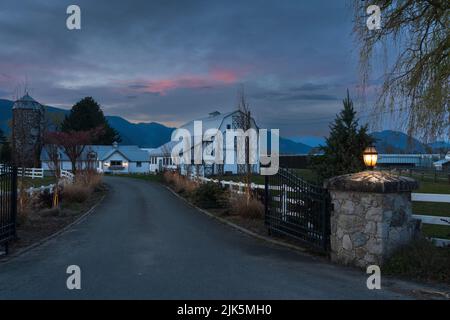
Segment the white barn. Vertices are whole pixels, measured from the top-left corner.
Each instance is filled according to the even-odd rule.
[[[242,173],[245,169],[245,165],[238,165],[235,160],[232,164],[226,164],[226,129],[239,129],[239,120],[241,111],[236,110],[234,111],[223,114],[217,111],[211,113],[206,117],[190,121],[179,128],[188,130],[191,134],[192,139],[191,144],[192,147],[191,152],[192,164],[180,164],[180,172],[185,175],[190,173],[197,174],[197,169],[199,175],[205,176],[219,174],[237,174]],[[194,121],[201,121],[203,135],[207,129],[218,129],[222,134],[224,139],[223,146],[224,164],[208,164],[204,162],[202,165],[193,165],[194,127]],[[172,141],[158,148],[160,151],[165,150],[172,150],[173,147],[177,142]],[[259,158],[257,158],[257,164],[252,165],[251,170],[257,174],[259,171]],[[214,144],[214,141],[202,141],[202,149],[205,150],[208,145]],[[237,160],[237,147],[236,138],[235,138],[233,154],[233,158]],[[258,130],[258,126],[253,118],[251,120],[251,128]],[[256,152],[259,157],[259,151],[257,148]]]

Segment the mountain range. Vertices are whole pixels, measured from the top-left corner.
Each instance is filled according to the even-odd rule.
[[[122,139],[123,144],[137,145],[144,148],[156,148],[169,141],[170,141],[172,131],[176,128],[171,128],[159,123],[154,122],[144,123],[132,123],[119,116],[108,116],[107,114],[106,118],[110,125],[119,132]],[[379,153],[422,153],[439,152],[443,153],[450,149],[450,142],[438,141],[432,143],[426,144],[404,133],[390,130],[370,133],[376,140],[375,145]],[[280,137],[280,154],[306,154],[325,142],[325,137],[320,137],[305,136],[285,138]],[[8,136],[10,132],[10,121],[12,117],[12,107],[14,102],[10,100],[0,99],[0,127]],[[47,117],[64,117],[70,111],[50,106],[45,106]]]
[[[370,134],[375,140],[375,147],[379,153],[396,153],[400,154],[409,153],[429,153],[433,152],[440,153],[444,153],[450,150],[450,142],[438,141],[426,144],[402,132],[390,130],[385,130],[378,132],[373,132]],[[291,140],[297,142],[302,142],[315,148],[325,144],[325,137],[309,136],[304,136],[302,137],[290,137]]]
[[[126,144],[137,145],[143,148],[156,148],[171,140],[171,134],[174,129],[155,122],[143,123],[132,123],[119,116],[111,116],[105,115],[106,119],[111,126],[118,131],[122,139],[121,143]],[[11,132],[10,123],[12,116],[12,111],[13,101],[4,99],[0,99],[0,128],[4,131],[7,136]],[[306,154],[311,150],[311,146],[299,142],[295,142],[285,138],[280,138],[280,153],[285,154]],[[70,111],[50,106],[44,106],[45,108],[47,117],[51,118],[58,117],[64,117]]]

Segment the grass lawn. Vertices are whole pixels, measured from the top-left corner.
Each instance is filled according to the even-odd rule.
[[[450,194],[450,183],[446,182],[435,182],[437,183],[431,182],[423,182],[419,181],[419,185],[420,185],[419,189],[414,192],[421,193],[427,193],[446,194]]]
[[[413,202],[413,214],[439,216],[450,217],[450,203],[421,202]],[[429,193],[446,194],[450,194],[450,183],[444,181],[440,182],[423,181],[419,181],[420,187],[415,193]],[[432,225],[427,224],[423,224],[423,232],[425,236],[430,237],[441,238],[446,239],[450,239],[450,226]]]

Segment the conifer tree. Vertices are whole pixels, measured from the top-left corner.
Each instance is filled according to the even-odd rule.
[[[61,127],[63,132],[82,131],[87,131],[101,128],[102,132],[98,137],[94,137],[92,141],[93,144],[102,144],[107,145],[111,144],[115,141],[120,142],[120,137],[117,131],[109,125],[98,103],[91,97],[85,97],[74,105],[71,110],[69,115],[65,117]]]
[[[319,148],[324,153],[313,160],[313,169],[317,172],[318,176],[324,179],[339,175],[357,172],[364,170],[363,153],[364,149],[374,143],[374,139],[368,134],[367,126],[359,126],[356,116],[356,110],[354,112],[353,103],[347,90],[347,96],[343,101],[344,108],[336,118],[330,127],[330,134],[326,141],[326,145]]]

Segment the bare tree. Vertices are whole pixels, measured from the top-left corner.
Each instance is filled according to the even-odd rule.
[[[43,141],[44,143],[44,148],[50,161],[49,160],[49,165],[50,169],[54,172],[55,180],[55,185],[53,195],[53,207],[57,207],[59,202],[59,186],[61,173],[60,160],[60,153],[64,138],[64,135],[60,132],[45,132]]]
[[[370,74],[372,70],[371,60],[378,46],[382,46],[384,50],[384,58],[386,66],[383,82],[378,97],[375,108],[378,114],[395,114],[405,115],[405,124],[409,134],[417,134],[428,140],[441,135],[449,135],[450,125],[449,88],[450,61],[449,54],[450,41],[449,14],[450,2],[446,0],[373,0],[370,4],[379,6],[381,10],[382,27],[378,30],[369,30],[366,25],[368,17],[366,12],[368,4],[364,1],[358,0],[353,0],[355,12],[355,32],[361,45],[360,56],[361,81],[363,88],[367,87]],[[389,44],[396,44],[398,52],[391,67],[387,66],[387,55]]]
[[[72,172],[75,176],[77,172],[77,163],[79,162],[85,148],[92,140],[92,136],[97,136],[98,129],[95,129],[86,131],[81,131],[59,132],[62,138],[61,145],[65,153],[68,157],[71,163],[72,167]]]
[[[247,100],[245,93],[244,86],[238,91],[238,113],[234,120],[236,128],[241,129],[245,132],[252,128],[252,120],[250,106]],[[247,136],[244,141],[245,145],[245,164],[238,164],[238,170],[244,174],[244,179],[246,186],[246,192],[247,200],[251,200],[250,199],[252,195],[251,188],[252,169],[252,165],[250,162],[250,140]]]

